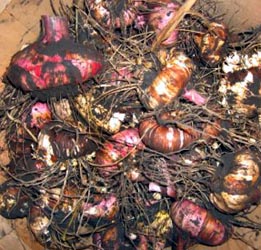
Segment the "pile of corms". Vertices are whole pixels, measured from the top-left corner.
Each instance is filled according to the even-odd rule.
[[[2,166],[8,179],[0,187],[0,214],[6,218],[13,219],[26,217],[30,229],[38,241],[48,249],[135,249],[139,250],[171,248],[181,250],[198,243],[214,246],[221,245],[233,236],[235,227],[241,226],[260,232],[261,226],[258,222],[244,219],[260,202],[261,147],[260,142],[261,58],[260,41],[252,34],[252,40],[242,43],[240,34],[235,38],[218,17],[207,15],[201,6],[205,1],[175,1],[169,0],[147,1],[124,0],[114,1],[92,0],[85,1],[83,6],[74,6],[61,16],[41,16],[42,31],[39,39],[14,55],[4,77],[6,84],[2,99],[1,129],[5,129],[11,160],[7,166]]]

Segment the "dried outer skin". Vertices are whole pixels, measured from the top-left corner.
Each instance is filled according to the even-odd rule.
[[[234,78],[236,75],[236,79],[231,81],[242,81],[242,77],[241,72],[243,73],[243,78],[245,78],[244,73],[246,71],[253,69],[260,70],[261,58],[261,52],[260,50],[256,50],[255,52],[245,54],[243,51],[239,52],[241,51],[234,50],[225,57],[223,62],[222,65],[222,71],[230,77]],[[237,72],[239,72],[239,76],[238,74]],[[232,74],[231,76],[229,75]]]
[[[139,127],[140,138],[141,137],[144,144],[150,148],[158,151],[164,153],[168,153],[177,151],[183,149],[187,147],[199,139],[203,139],[209,141],[214,137],[218,136],[221,130],[221,125],[220,121],[206,122],[198,124],[194,127],[183,125],[181,124],[177,126],[172,125],[175,121],[179,121],[183,117],[186,115],[181,110],[177,110],[173,112],[164,112],[159,115],[159,122],[154,117],[148,118],[140,122]],[[163,122],[163,125],[159,124]],[[172,124],[168,124],[170,121]]]
[[[139,135],[138,129],[136,128],[130,128],[123,130],[115,134],[111,137],[112,141],[114,141],[123,145],[125,145],[129,147],[135,147],[138,149],[144,149],[144,146]]]
[[[150,182],[149,185],[149,191],[152,192],[156,192],[162,194],[162,195],[174,198],[178,197],[177,196],[177,192],[176,188],[174,184],[170,184],[166,186],[164,186],[160,185],[155,182]]]
[[[212,66],[213,66],[219,63],[222,59],[225,43],[227,39],[228,30],[227,29],[224,24],[221,24],[213,22],[209,24],[207,32],[203,34],[195,34],[194,39],[194,40],[198,47],[202,58],[205,62]]]
[[[144,101],[146,106],[150,109],[154,109],[167,104],[171,103],[181,92],[184,87],[185,87],[191,76],[194,66],[190,58],[181,52],[176,52],[173,56],[173,58],[170,58],[168,63],[158,74],[149,87],[145,90],[145,94]]]
[[[148,238],[150,237],[145,234],[135,235],[136,239],[130,241],[130,240],[126,238],[126,233],[124,230],[124,226],[120,224],[115,225],[117,226],[107,227],[109,228],[103,231],[104,232],[94,234],[93,239],[94,244],[101,249],[106,249],[121,250],[119,249],[130,250],[136,249],[139,250],[147,250],[151,249],[160,250],[164,248],[165,250],[164,244],[156,237],[155,236],[154,241]]]
[[[26,92],[38,91],[52,89],[55,91],[55,88],[67,85],[76,85],[81,83],[94,76],[101,69],[102,65],[100,57],[95,51],[92,51],[83,45],[75,43],[70,39],[69,34],[67,21],[63,18],[59,17],[53,17],[43,16],[42,19],[44,33],[41,38],[13,56],[10,65],[6,74],[11,83]]]
[[[28,154],[16,159],[13,159],[7,166],[8,171],[18,179],[20,180],[29,181],[39,177],[46,169],[46,165],[43,161],[36,159],[32,158],[31,154]]]
[[[255,186],[260,179],[260,171],[261,173],[260,163],[253,153],[247,150],[239,153],[235,155],[234,161],[234,165],[231,170],[224,178],[223,186],[225,191],[232,193],[240,194],[244,194],[246,190]]]
[[[139,126],[140,137],[141,137],[144,144],[150,148],[158,151],[163,153],[167,153],[177,151],[184,148],[188,146],[194,142],[200,137],[200,133],[193,129],[189,130],[184,130],[179,128],[162,125],[159,125],[153,117],[152,119],[148,119],[141,122]]]
[[[243,114],[248,117],[254,117],[258,111],[260,101],[261,87],[260,89],[261,77],[261,65],[259,57],[261,57],[261,52],[259,56],[257,55],[251,57],[247,57],[242,63],[239,59],[238,62],[238,70],[233,68],[234,64],[227,59],[228,61],[224,63],[223,70],[227,71],[224,77],[220,80],[220,84],[219,91],[224,97],[222,102],[225,107],[231,104],[233,113],[238,113]],[[252,65],[257,65],[259,62],[260,66],[252,66]],[[242,64],[243,65],[247,68],[243,68]],[[245,61],[246,65],[243,64]]]
[[[149,236],[148,237],[148,241],[155,242],[161,242],[165,247],[168,237],[169,239],[170,235],[173,231],[173,223],[171,219],[168,211],[161,209],[162,210],[159,209],[153,216],[149,222],[146,222],[146,221],[138,223],[137,227],[137,231],[141,233],[140,234]]]
[[[133,0],[129,1],[112,1],[96,0],[92,0],[88,2],[91,13],[98,22],[99,23],[103,26],[107,28],[113,28],[111,29],[119,28],[123,25],[126,27],[132,25],[137,17],[137,12],[136,8],[143,3],[142,2],[142,1]]]
[[[118,230],[116,226],[112,226],[107,228],[103,232],[94,234],[93,237],[93,243],[98,247],[96,248],[107,249],[118,250],[120,246],[120,240],[118,237]]]
[[[116,143],[106,142],[103,144],[103,148],[99,149],[96,153],[95,162],[95,164],[98,164],[99,169],[99,173],[101,176],[106,177],[118,169],[118,162],[120,159],[124,159],[128,153],[127,153],[129,148],[126,146],[121,146],[123,145]]]
[[[119,202],[116,195],[112,193],[103,195],[99,194],[93,195],[82,205],[82,210],[83,216],[88,222],[89,223],[94,225],[101,224],[105,223],[105,224],[113,222],[117,217],[118,216],[120,207],[119,206]]]
[[[213,191],[210,195],[211,202],[220,210],[227,213],[235,213],[243,210],[249,208],[252,204],[260,202],[261,193],[258,187],[260,180],[260,161],[256,155],[249,150],[244,150],[235,154],[231,168],[221,181],[216,184]]]
[[[8,219],[12,219],[21,218],[27,216],[32,202],[28,195],[27,195],[23,192],[21,187],[17,186],[11,181],[7,181],[1,185],[0,188],[0,214],[4,217]]]
[[[62,128],[61,124],[53,122],[55,123],[50,123],[45,126],[40,132],[38,136],[38,146],[37,151],[40,156],[44,159],[49,166],[57,162],[55,161],[81,157],[85,155],[91,153],[96,150],[97,146],[95,142],[93,142],[88,134],[78,134],[72,127],[72,131],[68,130]]]
[[[219,245],[225,242],[228,238],[228,232],[225,226],[209,212],[204,208],[196,204],[191,201],[184,199],[185,200],[175,202],[171,205],[170,214],[173,221],[179,228],[185,232],[189,233],[190,236],[197,239],[200,242],[205,244],[214,246]]]
[[[35,142],[31,140],[27,140],[25,139],[22,143],[22,141],[20,142],[15,140],[11,140],[9,143],[9,149],[13,157],[13,158],[18,159],[21,157],[26,156],[30,156],[33,152],[32,148],[35,146],[36,146],[36,144]]]
[[[118,164],[121,159],[123,159],[129,155],[134,155],[137,150],[145,148],[142,142],[137,129],[135,128],[130,128],[125,130],[121,131],[114,135],[109,140],[104,143],[102,148],[99,149],[96,153],[95,163],[100,165],[99,168],[99,172],[102,176],[106,177],[112,172],[118,169]]]
[[[32,139],[31,135],[21,126],[14,126],[7,135],[7,139],[9,142],[9,150],[14,158],[18,159],[23,156],[26,155],[31,155],[33,152],[32,148],[36,146],[36,142]],[[30,132],[31,132],[33,136],[37,137],[38,133],[39,133],[39,129],[34,128],[30,128]]]
[[[237,213],[245,209],[249,208],[252,204],[257,203],[260,201],[261,197],[261,193],[259,189],[257,188],[251,188],[248,193],[244,194],[232,194],[224,191],[219,193],[211,193],[210,195],[210,199],[213,204],[221,211],[223,212],[232,214]]]
[[[53,223],[61,229],[66,229],[66,231],[71,233],[75,232],[79,226],[79,221],[77,215],[75,218],[75,215],[81,212],[79,204],[80,199],[80,195],[81,189],[77,186],[70,183],[63,187],[58,187],[52,188],[48,190],[40,190],[41,194],[36,204],[40,207],[47,217],[52,218]]]
[[[104,230],[102,232],[96,233],[93,236],[93,242],[98,249],[102,249],[119,250],[121,249],[132,250],[134,245],[127,241],[129,240],[125,237],[124,226],[119,223],[115,224],[117,225],[110,226],[108,227]]]
[[[95,99],[95,95],[91,93],[87,93],[84,95],[81,94],[76,96],[75,101],[75,106],[77,110],[82,116],[83,118],[94,126],[100,128],[105,131],[111,134],[114,134],[119,132],[122,124],[125,119],[126,114],[121,112],[114,111],[114,108],[109,108],[106,104],[107,108],[101,104],[96,105],[93,103]]]
[[[38,203],[43,209],[54,212],[54,213],[61,212],[65,214],[68,214],[72,212],[76,208],[78,200],[79,195],[79,188],[76,187],[78,186],[72,185],[67,185],[63,188],[64,187],[58,187],[52,188],[43,192],[39,198]]]
[[[34,235],[37,240],[42,244],[46,246],[52,245],[51,244],[51,240],[52,242],[51,235],[50,218],[47,217],[39,206],[33,205],[30,209],[30,213],[28,217],[28,224],[30,229]]]
[[[173,246],[173,242],[176,242],[176,229],[173,224],[172,220],[169,213],[169,205],[165,204],[162,204],[162,202],[156,201],[151,200],[144,208],[144,212],[137,217],[133,217],[128,224],[127,230],[126,234],[132,242],[136,249],[143,250],[155,249],[160,250],[166,249],[170,246]]]

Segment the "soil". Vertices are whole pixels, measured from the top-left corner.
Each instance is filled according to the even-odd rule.
[[[241,32],[245,30],[247,30],[251,28],[256,28],[261,26],[261,14],[260,16],[261,8],[261,1],[259,0],[247,0],[249,1],[241,0],[226,0],[221,1],[216,1],[218,2],[218,6],[217,7],[220,13],[224,13],[224,22],[228,25],[230,30],[231,29],[237,32]]]

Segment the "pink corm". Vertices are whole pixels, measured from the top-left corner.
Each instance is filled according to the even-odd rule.
[[[48,123],[51,119],[51,112],[47,104],[46,103],[38,102],[32,106],[30,116],[30,126],[31,128],[35,127],[40,129],[43,128],[44,124]]]
[[[154,29],[157,34],[161,32],[166,26],[169,22],[176,14],[177,10],[179,9],[179,5],[171,2],[171,3],[166,4],[161,6],[158,6],[154,8],[149,16],[148,24]],[[167,39],[162,42],[162,45],[172,45],[177,40],[178,32],[177,30],[174,30]]]

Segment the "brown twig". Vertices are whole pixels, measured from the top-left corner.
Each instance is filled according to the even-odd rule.
[[[18,124],[22,125],[22,126],[25,130],[31,137],[35,142],[38,142],[37,138],[33,135],[33,133],[29,130],[24,122],[22,122],[19,120],[15,118],[8,112],[6,112],[7,117],[12,121]]]

